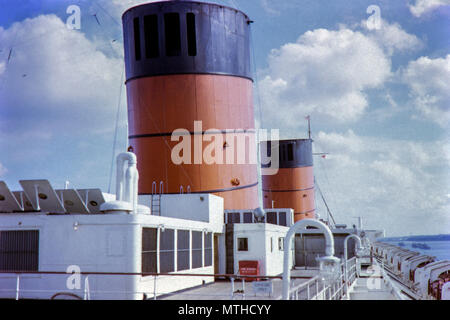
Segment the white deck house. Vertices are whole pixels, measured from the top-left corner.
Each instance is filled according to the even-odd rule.
[[[184,213],[200,216],[203,221],[172,218],[174,208],[168,206],[166,211],[162,205],[161,216],[146,214],[130,214],[123,212],[100,214],[50,214],[46,212],[0,213],[0,239],[1,271],[62,272],[73,270],[90,273],[161,273],[214,274],[214,235],[223,233],[223,199],[212,195],[179,195],[171,196],[171,202],[184,206]],[[80,275],[80,285],[66,285],[73,280],[77,283],[69,274],[21,274],[19,279],[20,291],[20,298],[48,299],[58,293],[68,292],[83,297],[87,284],[91,299],[141,299],[145,296],[152,297],[155,292],[159,295],[214,281],[214,277],[190,277],[158,276],[155,282],[154,276],[122,275],[89,275],[86,282],[86,275]],[[0,274],[0,298],[12,298],[16,296],[17,277],[15,273]]]
[[[239,260],[259,260],[261,276],[279,275],[282,271],[283,238],[292,222],[292,209],[272,209],[263,220],[257,223],[251,209],[240,212],[224,212],[223,198],[209,194],[157,195],[158,211],[151,212],[152,196],[137,196],[137,173],[132,153],[119,157],[117,190],[116,195],[102,193],[99,189],[76,189],[54,190],[47,180],[28,180],[20,181],[23,190],[11,192],[5,182],[0,182],[0,298],[50,299],[56,295],[95,299],[136,299],[151,298],[213,282],[217,274],[239,274]],[[232,238],[231,246],[227,242],[230,234]],[[123,165],[128,160],[128,169]]]

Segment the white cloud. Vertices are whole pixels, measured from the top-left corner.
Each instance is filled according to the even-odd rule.
[[[409,86],[414,104],[422,116],[435,122],[446,129],[450,123],[450,54],[443,58],[432,59],[428,57],[421,57],[416,60],[409,62],[408,66],[400,73],[403,82]]]
[[[367,21],[362,21],[361,26],[367,33],[367,36],[373,39],[384,49],[387,54],[392,55],[396,52],[403,52],[417,50],[424,46],[423,42],[413,34],[409,34],[404,30],[401,27],[398,23],[389,23],[381,18],[379,28],[373,29],[368,28]]]
[[[416,0],[414,4],[409,4],[408,6],[410,10],[410,11],[415,17],[419,17],[423,15],[436,9],[441,6],[450,5],[450,0]]]
[[[69,30],[61,19],[54,15],[42,15],[15,23],[6,29],[0,29],[0,42],[4,47],[12,48],[12,54],[0,79],[0,149],[8,151],[1,160],[8,169],[9,183],[14,183],[21,179],[45,178],[57,184],[62,179],[72,178],[76,175],[82,175],[85,179],[78,179],[78,186],[102,186],[107,185],[111,150],[115,126],[115,121],[120,90],[122,89],[121,115],[117,145],[126,150],[126,134],[123,129],[125,120],[126,97],[122,76],[123,68],[123,59],[113,52],[106,54],[102,41],[94,38],[90,39],[82,32],[86,30]],[[81,165],[86,158],[97,158],[96,167],[88,170]],[[88,154],[81,152],[78,147],[78,141],[84,141],[90,145]],[[7,61],[7,55],[1,55],[0,63]]]
[[[370,164],[370,168],[381,174],[385,178],[387,178],[387,182],[394,183],[401,179],[402,184],[409,185],[413,184],[415,179],[414,178],[414,174],[411,169],[400,164],[393,160],[375,160]]]
[[[355,134],[352,130],[348,130],[347,134],[330,133],[326,133],[322,131],[319,132],[317,139],[321,144],[325,144],[327,147],[327,152],[340,154],[344,151],[350,151],[348,152],[358,153],[362,151],[363,147],[363,142],[361,138]]]
[[[362,216],[369,226],[376,228],[386,228],[389,234],[401,234],[405,231],[424,234],[444,233],[450,225],[448,214],[450,207],[449,193],[450,187],[450,163],[447,150],[450,146],[449,141],[417,142],[371,137],[359,136],[350,130],[344,133],[321,132],[315,137],[315,152],[330,152],[326,159],[315,158],[315,173],[318,182],[338,220],[350,223],[353,216]],[[417,219],[421,219],[422,223],[417,223]],[[318,199],[318,206],[323,206]]]
[[[123,66],[122,59],[108,57],[98,49],[95,41],[88,40],[82,32],[68,29],[63,21],[54,15],[43,15],[15,23],[8,29],[0,29],[0,43],[11,45],[12,53],[10,60],[0,78],[2,85],[0,89],[0,112],[7,112],[10,121],[17,121],[16,125],[20,124],[24,116],[33,117],[33,121],[26,124],[28,130],[32,124],[41,127],[45,121],[47,129],[63,128],[67,130],[91,130],[110,125],[105,119],[114,119],[115,109],[118,99]]]
[[[268,14],[273,15],[280,15],[280,11],[276,10],[268,0],[261,0],[261,4],[263,8]],[[278,6],[278,3],[277,4]]]
[[[131,7],[146,3],[152,2],[156,2],[158,0],[99,0],[98,3],[101,7],[105,9],[116,21],[121,22],[121,17],[124,12],[125,11]],[[94,2],[93,6],[93,8],[95,4]]]
[[[285,44],[280,48],[272,51],[269,57],[269,66],[260,82],[260,89],[266,111],[272,112],[270,118],[283,120],[288,125],[294,126],[300,117],[309,114],[314,115],[316,119],[330,119],[342,122],[355,121],[362,115],[369,104],[363,90],[380,87],[389,78],[391,65],[390,61],[376,41],[360,32],[344,29],[336,31],[320,29],[307,32],[298,38],[297,42]],[[280,119],[282,114],[287,115]]]

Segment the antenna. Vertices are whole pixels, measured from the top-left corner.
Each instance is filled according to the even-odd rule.
[[[362,217],[360,216],[356,216],[352,218],[357,218],[358,220],[358,228],[359,230],[363,230],[363,226]]]
[[[306,116],[305,118],[308,122],[308,136],[310,140],[311,138],[311,119],[310,115]]]

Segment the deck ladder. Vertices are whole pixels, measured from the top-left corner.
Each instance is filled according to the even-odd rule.
[[[163,181],[160,182],[160,186],[159,193],[157,193],[157,185],[155,180],[152,185],[151,207],[151,209],[152,215],[156,215],[160,216],[161,214],[161,197],[163,190]]]

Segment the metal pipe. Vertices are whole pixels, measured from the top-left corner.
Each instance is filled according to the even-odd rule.
[[[315,227],[321,230],[325,236],[326,245],[325,250],[326,256],[334,256],[334,240],[333,235],[330,229],[323,223],[319,221],[311,219],[305,219],[299,221],[290,227],[284,241],[284,248],[283,275],[283,294],[282,296],[284,300],[289,300],[290,269],[291,260],[292,254],[291,249],[292,239],[295,235],[295,233],[301,230],[306,229],[307,226]]]
[[[348,257],[347,248],[348,239],[353,238],[357,240],[357,249],[361,249],[362,247],[362,243],[360,237],[354,234],[350,234],[352,235],[347,236],[344,241],[344,251],[345,265],[347,262]]]
[[[362,244],[360,237],[354,234],[350,234],[352,235],[347,236],[344,241],[344,258],[345,264],[344,262],[345,273],[344,271],[345,279],[344,278],[345,282],[346,293],[348,296],[348,267],[347,262],[348,258],[347,247],[348,240],[351,238],[353,238],[357,240],[357,248],[361,250]]]
[[[234,290],[235,292],[234,287],[234,279],[235,278],[231,277],[231,300],[234,300]]]
[[[20,286],[20,274],[18,274],[16,280],[16,300],[19,300]]]
[[[117,156],[116,188],[116,201],[124,201],[132,203],[134,212],[137,213],[138,197],[137,195],[138,191],[138,183],[139,175],[136,167],[137,163],[136,154],[129,152],[125,152],[127,153],[122,153]],[[126,162],[128,162],[128,168],[125,169]]]
[[[89,281],[88,277],[90,276],[86,276],[85,281],[84,296],[84,300],[90,300],[90,292]]]

